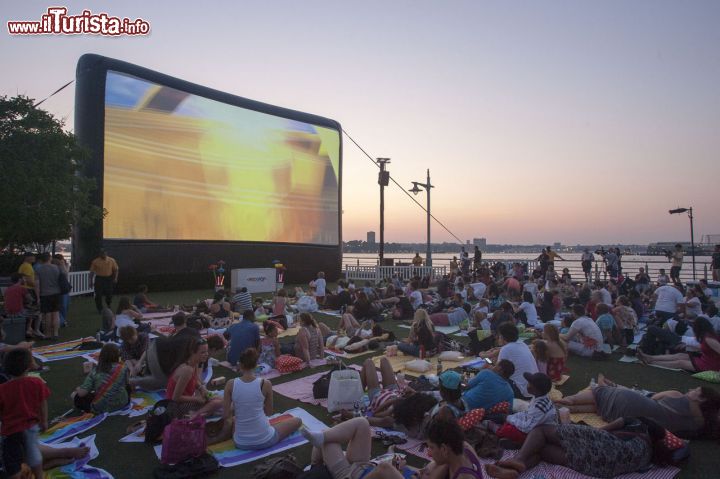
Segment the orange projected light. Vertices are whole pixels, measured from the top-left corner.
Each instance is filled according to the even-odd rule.
[[[338,212],[340,139],[338,131],[231,105],[163,86],[125,74],[108,71],[106,84],[103,205],[108,211],[104,224],[104,239],[196,240],[273,242],[338,245]]]

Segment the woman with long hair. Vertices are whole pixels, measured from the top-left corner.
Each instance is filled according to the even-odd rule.
[[[419,309],[415,311],[413,321],[410,332],[407,338],[398,344],[398,349],[405,354],[418,357],[422,348],[428,354],[435,349],[435,331],[433,323],[427,311],[423,309]]]
[[[254,373],[258,363],[258,351],[253,348],[249,348],[241,353],[239,360],[240,377],[228,382],[225,387],[223,402],[223,417],[224,423],[222,431],[216,437],[211,437],[209,442],[213,444],[232,438],[236,448],[245,449],[259,450],[271,447],[284,439],[300,428],[302,421],[295,417],[280,422],[274,425],[270,424],[268,417],[273,414],[273,394],[272,385],[269,380],[257,378]]]
[[[302,313],[299,315],[300,329],[297,335],[297,340],[295,344],[295,356],[299,357],[309,364],[311,360],[323,358],[324,349],[324,342],[323,335],[319,326],[310,313]]]
[[[81,386],[76,388],[72,396],[77,407],[82,410],[97,413],[118,411],[128,405],[130,398],[129,379],[129,371],[120,361],[120,350],[114,343],[107,343],[101,348],[97,366],[90,372]]]
[[[174,368],[168,380],[166,394],[166,398],[174,401],[179,404],[181,415],[189,413],[193,416],[210,414],[222,407],[222,401],[218,398],[211,399],[207,389],[200,382],[199,366],[208,360],[209,355],[207,341],[192,336],[183,342],[184,350],[180,352]]]
[[[546,364],[548,376],[554,381],[560,381],[562,378],[562,374],[566,369],[566,364],[568,352],[566,342],[560,338],[560,334],[558,328],[554,325],[548,324],[544,326],[542,335],[547,347],[547,353]]]
[[[132,305],[130,300],[128,296],[124,296],[119,299],[118,306],[116,312],[118,315],[122,314],[128,316],[133,320],[139,320],[143,318],[142,314],[136,307]]]

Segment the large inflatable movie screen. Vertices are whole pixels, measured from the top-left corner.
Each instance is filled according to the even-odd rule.
[[[109,240],[147,240],[269,242],[326,245],[339,245],[340,134],[338,130],[236,106],[153,82],[122,72],[107,70],[105,88],[103,206],[108,212],[103,224],[103,238]]]

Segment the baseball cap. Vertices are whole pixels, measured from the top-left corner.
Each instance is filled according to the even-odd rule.
[[[527,381],[527,382],[533,386],[536,391],[537,396],[543,396],[550,392],[552,388],[552,382],[550,378],[546,374],[540,373],[533,373],[526,372],[522,375]]]
[[[439,376],[439,380],[442,386],[448,389],[454,390],[459,388],[461,381],[462,377],[458,372],[449,370],[444,372]]]

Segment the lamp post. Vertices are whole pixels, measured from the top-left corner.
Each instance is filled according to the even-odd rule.
[[[390,158],[377,158],[377,163],[380,169],[378,177],[378,183],[380,187],[380,216],[379,239],[379,260],[380,266],[384,266],[383,262],[384,258],[384,189],[389,183],[390,176],[388,171],[386,171],[386,164],[390,162]]]
[[[693,214],[693,207],[687,208],[678,208],[669,210],[669,214],[681,214],[687,212],[690,220],[691,246],[691,250],[693,270],[693,280],[697,279],[696,278],[695,254],[694,243],[694,237]]]
[[[429,169],[427,171],[427,183],[413,182],[413,189],[407,190],[416,195],[424,188],[427,194],[427,241],[426,262],[426,266],[432,266],[431,236],[431,215],[430,190],[435,186],[431,185]]]

